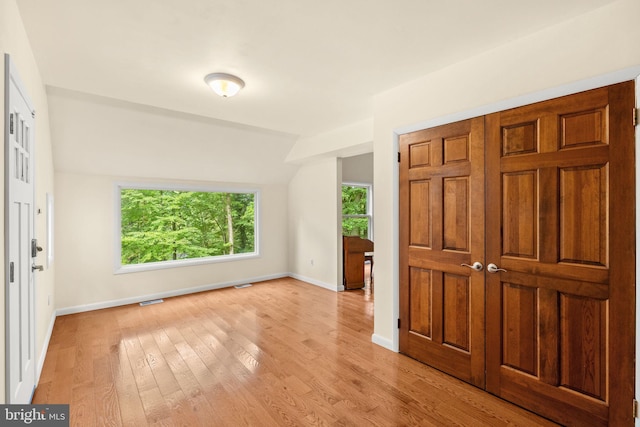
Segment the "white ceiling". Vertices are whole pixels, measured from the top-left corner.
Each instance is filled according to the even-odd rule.
[[[304,136],[308,136],[371,117],[373,95],[453,63],[615,1],[610,0],[207,0],[16,0],[45,85],[129,101]],[[204,83],[203,77],[210,72],[231,72],[245,80],[247,86],[237,97],[226,99],[216,97]]]

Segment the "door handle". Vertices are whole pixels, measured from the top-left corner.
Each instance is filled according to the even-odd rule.
[[[476,261],[476,262],[472,263],[474,264],[472,265],[462,263],[461,266],[467,267],[473,269],[471,270],[480,271],[484,268],[483,267],[482,263]]]
[[[43,271],[44,269],[45,268],[41,265],[36,265],[35,263],[31,265],[32,272],[37,270],[38,271]]]
[[[38,254],[38,252],[40,252],[43,250],[42,247],[41,247],[37,245],[37,239],[32,239],[31,242],[31,256],[35,258]]]
[[[489,273],[506,272],[508,271],[502,268],[500,268],[495,264],[491,263],[487,266],[487,270]]]

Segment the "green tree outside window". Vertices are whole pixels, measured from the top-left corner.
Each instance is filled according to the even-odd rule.
[[[121,265],[127,265],[247,253],[255,252],[255,193],[233,193],[120,188],[121,214]]]
[[[342,229],[343,235],[350,236],[358,236],[365,239],[370,239],[371,216],[369,210],[369,193],[370,189],[368,186],[348,185],[342,185],[342,212],[343,216],[342,223]]]

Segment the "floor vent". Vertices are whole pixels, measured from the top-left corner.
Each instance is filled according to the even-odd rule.
[[[139,303],[140,306],[144,306],[156,304],[162,303],[165,301],[162,299],[153,299],[155,300],[151,300],[142,302]]]
[[[237,289],[240,289],[248,287],[250,287],[253,285],[248,283],[246,284],[237,285],[233,286]]]

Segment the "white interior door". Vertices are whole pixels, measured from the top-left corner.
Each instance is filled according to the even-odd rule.
[[[5,235],[6,264],[5,293],[6,313],[6,355],[7,403],[18,404],[30,403],[35,386],[36,376],[35,347],[34,275],[32,267],[33,261],[31,248],[34,237],[34,175],[33,170],[34,148],[34,115],[32,105],[17,75],[16,70],[8,55],[5,55]]]

